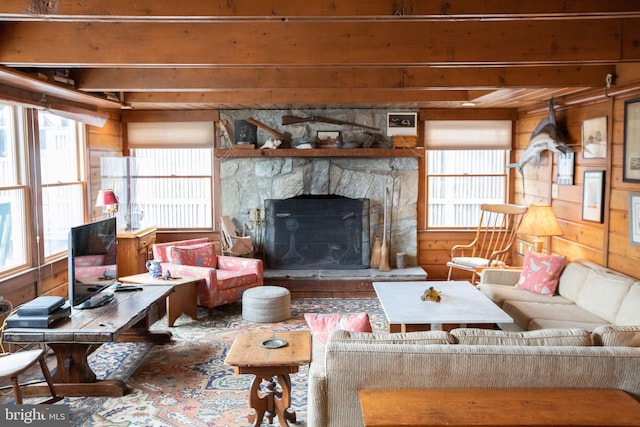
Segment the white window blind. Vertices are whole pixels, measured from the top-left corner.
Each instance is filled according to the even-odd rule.
[[[425,141],[427,150],[440,150],[493,149],[510,150],[512,141],[512,122],[509,120],[429,120],[425,122]]]
[[[130,148],[211,148],[214,144],[214,121],[188,121],[186,122],[131,122],[127,124],[127,130],[128,144]]]

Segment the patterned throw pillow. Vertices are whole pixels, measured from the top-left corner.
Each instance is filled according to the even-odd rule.
[[[350,315],[318,314],[306,313],[304,317],[311,330],[312,334],[320,343],[325,344],[331,332],[338,330],[343,330],[355,332],[372,332],[368,314],[364,312],[358,314]]]
[[[558,284],[559,278],[565,263],[566,257],[559,255],[547,255],[529,251],[525,255],[524,263],[519,280],[516,287],[540,294],[550,296],[555,294]]]
[[[214,243],[210,242],[191,246],[180,247],[180,246],[170,246],[167,251],[168,257],[168,261],[173,264],[216,268],[217,260]]]

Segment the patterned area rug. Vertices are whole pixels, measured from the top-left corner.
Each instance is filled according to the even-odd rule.
[[[232,367],[224,364],[225,357],[236,335],[243,331],[266,330],[299,330],[308,329],[303,313],[328,313],[351,314],[365,311],[369,314],[373,330],[384,330],[387,322],[376,298],[340,299],[339,298],[292,299],[292,317],[287,321],[276,323],[253,323],[242,321],[240,304],[236,303],[208,310],[199,307],[199,318],[196,322],[185,316],[180,317],[173,328],[167,328],[174,334],[171,344],[155,346],[141,343],[121,343],[105,345],[92,355],[90,363],[99,378],[117,378],[126,380],[133,392],[120,398],[66,398],[64,403],[69,404],[72,423],[76,426],[249,426],[247,418],[249,413],[247,395],[252,379],[252,375],[234,375]],[[306,426],[306,403],[308,366],[303,366],[298,373],[292,375],[292,408],[297,413],[297,425]],[[154,329],[167,329],[166,318],[154,324]],[[266,417],[262,425],[268,426]],[[279,424],[274,418],[274,426]]]

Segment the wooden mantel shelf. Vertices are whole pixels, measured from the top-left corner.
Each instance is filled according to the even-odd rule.
[[[323,149],[214,149],[215,157],[219,159],[232,158],[267,158],[290,157],[393,157],[424,157],[424,149],[420,148],[413,149],[399,148],[392,148],[388,149],[380,148],[356,148],[350,149],[327,148]]]

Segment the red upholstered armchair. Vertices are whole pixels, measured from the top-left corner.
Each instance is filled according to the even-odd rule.
[[[160,262],[163,272],[169,270],[172,276],[180,277],[185,276],[196,277],[204,279],[198,286],[198,306],[213,307],[241,300],[244,290],[254,287],[263,285],[263,265],[262,260],[258,259],[216,255],[214,243],[205,238],[195,239],[154,244],[153,249],[154,259]]]

